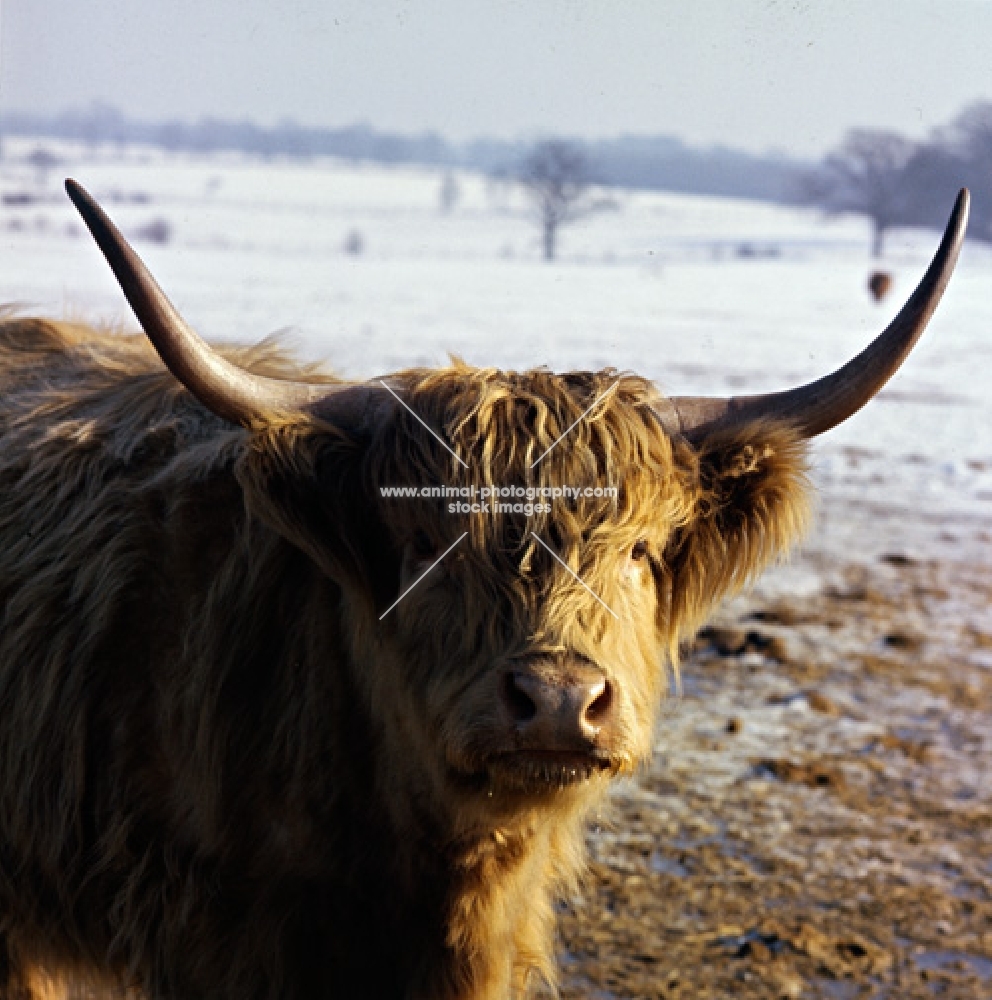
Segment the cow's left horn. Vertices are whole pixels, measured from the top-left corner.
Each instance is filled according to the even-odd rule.
[[[387,391],[378,387],[358,385],[337,387],[276,379],[253,374],[235,366],[209,347],[179,314],[141,260],[100,206],[75,180],[67,179],[64,186],[107,260],[137,318],[167,367],[206,407],[223,418],[247,427],[268,420],[275,414],[309,412],[340,426],[356,426],[371,414]]]
[[[964,188],[959,194],[935,257],[916,290],[889,326],[862,352],[838,370],[816,381],[794,389],[762,395],[725,397],[673,397],[668,401],[673,412],[659,413],[664,423],[691,439],[698,439],[713,429],[731,427],[754,419],[769,418],[790,422],[804,437],[813,437],[834,427],[852,415],[871,399],[897,370],[920,338],[948,283],[964,240],[969,208],[969,192]]]

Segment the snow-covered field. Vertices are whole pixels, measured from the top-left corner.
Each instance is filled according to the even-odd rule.
[[[816,377],[846,360],[881,329],[916,284],[938,240],[932,231],[895,231],[884,266],[894,274],[894,293],[879,307],[864,288],[870,268],[868,223],[856,218],[825,220],[816,212],[732,200],[642,192],[602,192],[599,210],[562,231],[560,262],[541,262],[537,228],[519,191],[477,175],[458,174],[458,202],[448,214],[440,210],[441,174],[434,169],[189,154],[8,138],[0,166],[0,299],[45,314],[133,324],[126,305],[61,187],[65,175],[81,180],[128,233],[183,313],[209,338],[253,341],[280,330],[304,356],[325,360],[348,377],[372,376],[407,365],[443,363],[449,351],[479,365],[564,369],[614,367],[647,375],[675,394],[775,389]],[[823,489],[916,509],[992,514],[992,251],[970,243],[932,326],[904,369],[868,410],[817,443],[817,478]],[[360,253],[345,252],[349,239],[360,244]]]

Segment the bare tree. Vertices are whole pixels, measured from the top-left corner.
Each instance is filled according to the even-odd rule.
[[[804,177],[800,191],[800,198],[831,213],[851,212],[867,216],[873,223],[872,255],[878,258],[883,253],[885,232],[891,227],[916,222],[912,197],[907,182],[906,169],[918,147],[913,142],[895,133],[869,130],[852,130],[847,135],[841,147],[825,159],[821,166]]]
[[[589,183],[589,172],[586,157],[580,148],[573,143],[559,140],[549,140],[538,143],[522,165],[519,177],[535,208],[541,227],[544,259],[550,261],[556,257],[558,231],[560,226],[574,220],[586,212],[585,196]]]
[[[992,172],[992,100],[970,105],[956,118],[950,127],[951,135],[962,152],[983,163],[988,170]]]
[[[970,188],[973,200],[969,234],[983,241],[992,242],[992,102],[985,101],[968,106],[938,137],[938,144],[946,157],[954,160],[957,166],[956,178],[957,186],[965,185]]]
[[[451,171],[446,171],[442,177],[438,192],[439,209],[442,214],[450,214],[455,208],[461,196],[461,186],[455,174]]]
[[[934,141],[920,144],[907,163],[903,173],[903,183],[911,209],[911,223],[938,229],[942,227],[947,205],[952,204],[959,189],[968,183],[969,171],[965,158],[938,136]],[[973,230],[975,212],[972,212],[972,226]]]

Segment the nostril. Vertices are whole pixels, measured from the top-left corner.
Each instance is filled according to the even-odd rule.
[[[585,749],[589,742],[604,738],[612,727],[612,718],[615,712],[614,700],[617,693],[601,671],[573,663],[566,665],[568,669],[507,669],[499,679],[500,712],[515,732],[515,738],[526,740],[530,745],[547,750]]]
[[[504,701],[509,710],[512,720],[516,723],[527,722],[534,718],[537,713],[537,706],[532,698],[518,684],[518,673],[510,672],[503,677],[503,693]]]
[[[583,717],[586,722],[596,725],[603,724],[610,712],[613,698],[612,687],[608,681],[602,680],[601,691],[593,697],[583,713]]]

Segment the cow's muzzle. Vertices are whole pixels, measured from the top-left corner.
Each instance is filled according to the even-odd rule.
[[[582,656],[573,654],[561,656],[544,656],[515,659],[502,669],[497,677],[499,710],[502,732],[500,751],[490,760],[490,773],[510,783],[533,787],[563,786],[582,782],[597,773],[616,771],[614,748],[618,723],[617,699],[614,683],[600,668]]]
[[[542,659],[508,667],[502,672],[499,682],[500,710],[511,735],[514,749],[546,756],[560,754],[565,757],[594,752],[610,736],[615,712],[615,698],[612,684],[599,668],[579,657],[567,657],[560,659]]]

